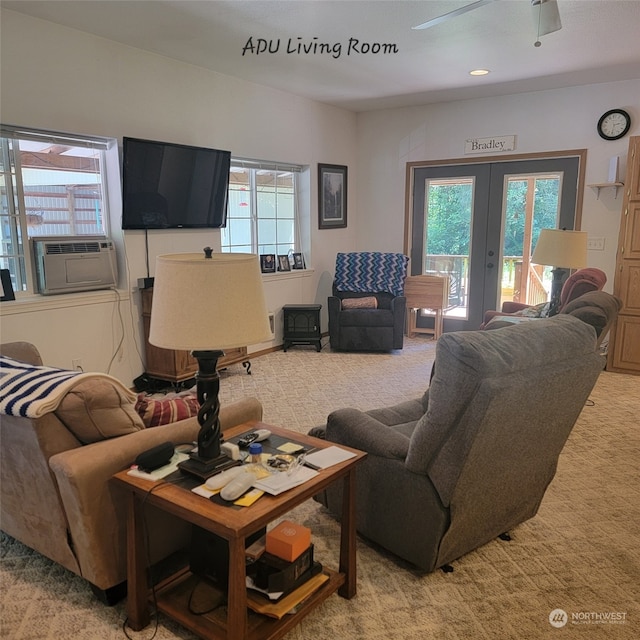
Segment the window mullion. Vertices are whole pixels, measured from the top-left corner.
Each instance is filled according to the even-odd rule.
[[[14,274],[16,285],[16,293],[30,290],[31,274],[31,262],[24,257],[28,254],[28,229],[26,217],[19,214],[24,210],[24,198],[20,159],[19,140],[12,140],[13,154],[9,150],[9,139],[3,139],[3,143],[8,159],[9,175],[6,181],[10,231],[13,250],[12,256],[16,264],[16,270]]]
[[[250,211],[251,215],[252,250],[256,253],[259,253],[259,245],[258,222],[259,215],[258,210],[257,183],[257,169],[250,169],[250,189],[251,207]]]
[[[26,290],[31,291],[33,287],[29,284],[33,282],[32,273],[32,266],[31,261],[24,258],[30,254],[27,218],[27,215],[17,215],[17,222],[20,229],[20,233],[22,250],[19,261],[20,267],[20,275],[25,278],[25,282],[20,284],[26,285]],[[15,173],[16,193],[18,204],[18,212],[26,212],[24,190],[24,186],[22,178],[22,169],[20,157],[19,141],[14,139],[13,150],[13,165]]]
[[[8,246],[6,251],[4,242],[1,251],[2,257],[8,260],[15,260],[19,268],[17,273],[13,274],[15,279],[15,283],[14,287],[16,292],[22,291],[24,275],[21,265],[23,261],[19,250],[18,219],[16,213],[16,197],[12,173],[13,166],[12,157],[10,150],[9,139],[2,137],[0,150],[3,158],[3,173],[5,189],[5,195],[7,211],[6,212],[6,226],[4,227],[8,233],[9,237],[5,238],[3,232],[3,240],[8,242],[13,249],[9,254]]]
[[[299,216],[300,207],[299,206],[299,173],[295,172],[292,177],[294,192],[293,204],[294,208],[294,251],[301,251],[300,223]]]

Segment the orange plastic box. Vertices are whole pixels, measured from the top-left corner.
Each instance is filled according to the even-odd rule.
[[[309,546],[311,542],[311,532],[308,528],[290,521],[285,520],[266,533],[266,551],[288,562],[292,562],[302,554]]]

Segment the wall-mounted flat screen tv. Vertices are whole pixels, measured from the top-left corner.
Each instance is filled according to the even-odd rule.
[[[123,142],[123,206],[122,229],[220,228],[226,225],[229,177],[231,153],[227,151],[124,137]]]

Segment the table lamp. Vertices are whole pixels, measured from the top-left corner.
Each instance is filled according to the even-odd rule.
[[[549,310],[549,316],[557,315],[563,281],[568,269],[581,268],[587,266],[587,232],[562,229],[542,229],[531,258],[533,263],[555,267],[551,270],[552,276],[551,298]]]
[[[206,478],[216,473],[230,464],[230,459],[220,453],[221,433],[219,418],[219,377],[216,364],[225,350],[270,340],[271,335],[258,256],[253,254],[229,253],[215,253],[207,246],[203,254],[189,253],[157,256],[149,337],[149,342],[155,346],[176,350],[189,350],[199,363],[195,381],[199,405],[198,420],[200,427],[197,440],[197,451],[192,452],[189,459],[179,464],[182,471]]]

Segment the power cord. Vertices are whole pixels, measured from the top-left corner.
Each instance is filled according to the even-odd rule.
[[[202,584],[206,584],[206,582],[200,579],[194,586],[189,596],[188,602],[188,606],[189,612],[195,615],[205,615],[210,613],[214,611],[220,607],[225,605],[227,601],[223,594],[221,592],[216,600],[215,598],[213,606],[205,610],[200,611],[195,609],[193,606],[193,599],[197,589]]]
[[[113,288],[117,301],[117,305],[116,305],[119,321],[121,331],[121,335],[119,341],[113,354],[108,364],[107,369],[108,375],[111,371],[111,368],[115,359],[120,351],[123,345],[125,337],[125,330],[124,321],[122,315],[122,308],[121,310],[122,299],[118,290]]]
[[[141,354],[137,338],[139,331],[139,329],[137,325],[139,318],[134,318],[133,311],[134,307],[133,298],[130,291],[131,289],[131,280],[130,267],[128,258],[126,241],[123,236],[122,246],[123,245],[123,255],[126,271],[126,279],[127,289],[129,292],[129,299],[130,301],[129,308],[132,332],[132,339],[139,359],[144,369],[144,359]],[[147,276],[149,275],[148,268],[148,243],[147,246]]]
[[[143,535],[145,540],[146,562],[149,575],[151,575],[152,565],[150,550],[150,545],[149,528],[146,517],[145,508],[148,498],[154,491],[167,485],[180,485],[183,478],[179,477],[171,481],[163,479],[151,487],[145,494],[141,503],[142,515]],[[153,608],[151,616],[155,618],[155,625],[152,636],[148,640],[153,640],[157,634],[159,625],[159,615],[156,589],[152,579],[151,581],[151,588]],[[128,622],[128,617],[125,617],[122,626],[123,634],[130,640],[138,640],[129,635],[127,628]]]

